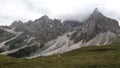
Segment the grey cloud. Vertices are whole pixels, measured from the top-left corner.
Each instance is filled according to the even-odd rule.
[[[120,7],[117,6],[120,6],[118,2],[120,1],[118,0],[103,0],[105,1],[97,0],[83,0],[85,1],[81,0],[59,0],[55,1],[57,0],[10,0],[12,1],[8,0],[0,0],[0,7],[1,5],[0,10],[0,24],[9,24],[12,22],[10,21],[17,20],[28,21],[30,19],[35,20],[33,19],[39,18],[43,15],[47,15],[51,18],[57,18],[63,20],[70,20],[68,19],[82,21],[86,19],[93,11],[95,7],[98,7],[99,11],[103,13],[105,16],[110,17],[115,19],[120,20]],[[3,9],[6,5],[11,12],[12,9],[13,13],[8,12],[8,11]],[[8,7],[12,4],[18,7],[14,7],[10,8]],[[21,10],[16,10],[19,8]],[[7,4],[5,3],[2,2],[7,2]],[[5,4],[4,6],[2,5],[1,4]],[[17,4],[18,2],[19,6]],[[70,4],[68,3],[71,2]],[[60,1],[58,2],[56,1]],[[9,3],[10,1],[10,5]],[[50,5],[49,3],[50,1]],[[59,3],[59,5],[57,4]],[[64,2],[66,3],[63,3]],[[71,11],[68,11],[69,10]],[[21,14],[18,14],[19,13]]]
[[[23,3],[27,6],[29,11],[36,12],[37,13],[46,14],[46,15],[50,13],[50,12],[46,6],[41,3],[37,4],[34,4],[36,3],[32,0],[22,0]]]

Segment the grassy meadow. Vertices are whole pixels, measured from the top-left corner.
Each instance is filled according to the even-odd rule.
[[[118,44],[110,44],[112,45],[98,46],[93,46],[83,47],[66,53],[62,54],[58,54],[50,56],[44,57],[40,57],[32,59],[23,59],[10,57],[8,56],[0,55],[0,68],[120,68],[120,45]]]

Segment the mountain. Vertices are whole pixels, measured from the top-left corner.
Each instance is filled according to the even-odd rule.
[[[120,29],[118,28],[120,28],[118,22],[117,21],[106,17],[98,11],[97,7],[94,11],[86,21],[85,21],[82,29],[77,31],[73,34],[73,39],[77,40],[74,42],[80,42],[78,41],[82,40],[86,42],[90,41],[90,42],[92,45],[95,45],[108,44],[110,41],[110,39],[115,38],[116,35],[120,33]],[[78,36],[74,34],[82,34]],[[92,39],[93,39],[91,42],[90,40]],[[92,41],[93,41],[93,44],[92,43]],[[96,44],[95,43],[96,41]]]
[[[46,15],[41,17],[42,18],[37,19],[34,21],[29,21],[24,23],[20,21],[15,21],[9,26],[8,27],[10,28],[3,27],[5,28],[1,28],[1,30],[4,30],[5,34],[6,32],[14,35],[16,35],[11,38],[6,39],[0,43],[6,42],[3,44],[5,45],[1,45],[0,49],[0,53],[3,54],[19,58],[33,58],[41,56],[45,56],[52,55],[54,54],[67,52],[78,48],[93,45],[98,45],[96,46],[102,45],[106,45],[111,43],[120,38],[120,28],[118,23],[116,20],[109,18],[108,18],[98,11],[97,7],[90,16],[84,22],[72,21],[70,20],[62,22],[60,20],[56,19],[53,20],[51,19],[47,16]],[[7,37],[6,35],[4,36]]]

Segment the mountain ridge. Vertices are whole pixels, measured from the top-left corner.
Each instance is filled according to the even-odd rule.
[[[34,20],[36,21],[31,21],[31,20],[25,23],[24,23],[20,21],[14,21],[10,26],[11,29],[3,28],[0,29],[6,29],[10,31],[14,28],[14,32],[18,33],[15,38],[5,43],[5,45],[0,48],[0,53],[3,54],[15,57],[21,58],[25,58],[25,57],[29,58],[33,58],[41,56],[45,56],[52,55],[54,54],[67,52],[78,48],[93,45],[98,45],[96,46],[103,45],[104,45],[112,43],[114,39],[115,39],[119,36],[120,32],[120,28],[118,23],[116,20],[109,18],[105,17],[102,13],[101,14],[97,8],[96,8],[90,16],[83,22],[82,23],[77,21],[67,21],[61,22],[60,20],[56,19],[53,20],[51,19],[47,16],[46,15],[41,17],[41,18]],[[20,32],[22,33],[19,33]]]

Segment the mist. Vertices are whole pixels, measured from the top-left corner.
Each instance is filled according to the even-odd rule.
[[[0,0],[0,25],[9,25],[15,20],[20,20],[24,22],[28,21],[29,20],[34,20],[41,17],[41,16],[46,15],[53,19],[56,18],[62,20],[62,21],[67,20],[72,20],[83,21],[93,12],[96,7],[98,8],[98,10],[106,16],[117,20],[119,21],[120,19],[120,3],[119,5],[120,1],[118,0]]]

